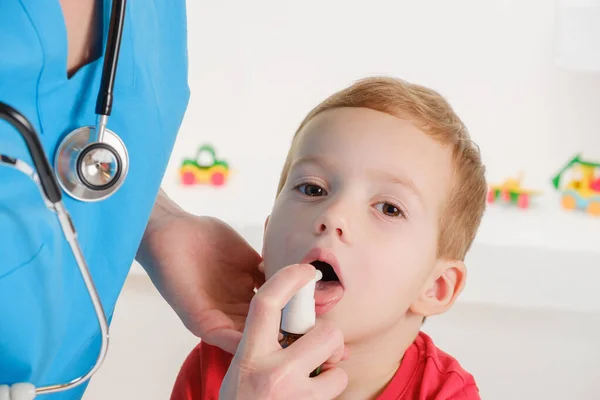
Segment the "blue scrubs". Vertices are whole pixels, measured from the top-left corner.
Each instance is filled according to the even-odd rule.
[[[93,203],[80,202],[65,195],[63,199],[74,220],[81,245],[109,320],[143,234],[165,171],[175,139],[188,103],[186,19],[185,0],[136,0],[128,2],[115,87],[114,104],[108,127],[119,135],[127,146],[130,158],[130,170],[124,185],[109,199]],[[69,381],[86,372],[95,362],[100,344],[99,329],[93,308],[76,264],[53,213],[47,210],[35,185],[20,172],[0,166],[0,384],[31,382],[38,386]],[[51,163],[60,140],[74,128],[95,124],[95,106],[104,56],[85,66],[69,79],[66,74],[67,36],[60,5],[57,0],[2,0],[0,4],[0,99],[21,111],[37,130]],[[32,162],[21,138],[6,122],[0,120],[0,153]],[[46,399],[78,399],[82,397],[86,384],[72,390],[40,397]],[[105,45],[112,2],[103,0],[103,36]]]

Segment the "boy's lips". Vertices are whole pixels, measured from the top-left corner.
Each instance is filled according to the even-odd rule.
[[[315,300],[315,310],[317,315],[324,314],[336,305],[340,301],[343,296],[344,292],[343,278],[338,260],[332,251],[322,248],[312,248],[303,259],[300,263],[311,263],[315,261],[319,261],[324,262],[330,265],[340,281],[324,281],[322,280],[317,282],[314,296]]]
[[[334,307],[341,299],[344,293],[344,289],[340,282],[334,281],[325,282],[317,281],[314,297],[315,301],[315,309],[317,316],[325,313]]]

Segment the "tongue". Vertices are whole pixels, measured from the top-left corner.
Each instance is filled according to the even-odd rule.
[[[342,297],[344,290],[340,282],[338,281],[317,281],[316,283],[315,292],[314,296],[316,305],[322,305],[327,304]]]

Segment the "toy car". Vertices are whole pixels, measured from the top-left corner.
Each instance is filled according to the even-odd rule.
[[[600,163],[581,160],[579,153],[565,165],[552,180],[553,186],[562,192],[562,206],[566,209],[575,209],[584,210],[588,213],[595,216],[600,216]],[[560,182],[565,180],[565,174],[571,175],[571,179],[566,182]]]
[[[540,193],[541,192],[522,188],[521,184],[522,180],[522,174],[517,178],[510,178],[506,180],[501,184],[497,185],[490,185],[487,198],[488,203],[493,203],[500,199],[506,203],[511,204],[515,204],[520,208],[524,209],[529,208],[531,197]]]
[[[182,163],[179,173],[182,184],[188,186],[198,184],[210,184],[214,186],[223,186],[229,175],[229,166],[226,161],[217,159],[215,149],[209,145],[203,145],[198,150],[194,159],[185,159]]]

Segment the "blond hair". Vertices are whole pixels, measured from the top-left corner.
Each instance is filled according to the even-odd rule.
[[[357,81],[352,85],[330,96],[308,113],[296,131],[281,174],[277,192],[278,196],[286,182],[292,160],[294,144],[299,133],[309,121],[317,115],[328,110],[345,107],[357,107],[370,109],[410,120],[424,132],[440,142],[451,147],[453,164],[454,182],[444,211],[440,219],[440,228],[438,238],[438,257],[463,261],[474,239],[484,212],[487,187],[485,176],[485,168],[482,163],[479,148],[473,143],[465,126],[448,102],[438,93],[428,88],[399,79],[388,77],[370,77]]]

